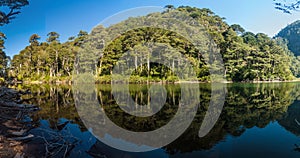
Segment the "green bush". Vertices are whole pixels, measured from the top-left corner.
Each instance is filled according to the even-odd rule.
[[[180,80],[179,79],[177,76],[168,76],[166,80],[166,82],[173,83]]]

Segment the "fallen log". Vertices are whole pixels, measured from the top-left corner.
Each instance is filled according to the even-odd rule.
[[[33,136],[35,135],[30,134],[29,135],[22,137],[20,137],[8,138],[8,140],[18,141],[22,141],[27,140],[35,137]]]

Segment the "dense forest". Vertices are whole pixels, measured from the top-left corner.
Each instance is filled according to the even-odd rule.
[[[271,38],[262,33],[255,34],[250,32],[246,32],[239,24],[230,25],[225,22],[225,19],[220,17],[208,9],[201,9],[192,7],[184,6],[176,8],[168,4],[165,11],[160,13],[153,13],[146,16],[131,18],[120,23],[129,27],[134,25],[137,22],[146,18],[153,17],[158,20],[167,17],[171,17],[178,13],[184,13],[202,25],[216,44],[222,56],[225,68],[223,74],[228,81],[238,82],[257,81],[277,81],[292,80],[299,76],[300,72],[298,68],[300,65],[299,59],[288,49],[287,42],[279,36],[275,38]],[[120,24],[116,24],[106,28],[102,26],[98,26],[92,30],[90,34],[85,31],[80,31],[75,37],[70,37],[68,41],[61,43],[59,39],[60,35],[56,32],[50,32],[46,41],[40,41],[40,36],[34,33],[29,39],[28,46],[21,51],[11,59],[4,53],[4,46],[5,36],[2,32],[0,35],[0,60],[1,78],[10,81],[39,81],[44,82],[67,81],[71,81],[75,62],[81,55],[82,46],[87,43],[96,48],[101,47],[101,39],[105,40],[105,35],[116,33]],[[137,46],[141,50],[146,50],[139,56],[145,56],[150,51],[143,48],[139,43],[153,42],[164,43],[168,49],[175,48],[187,57],[195,68],[197,77],[199,81],[210,82],[210,75],[209,68],[213,66],[205,62],[203,55],[186,40],[174,32],[166,30],[149,28],[142,28],[129,31],[121,35],[108,45],[107,45],[102,53],[95,50],[98,60],[93,62],[96,68],[95,77],[98,82],[110,82],[112,73],[112,69],[120,57],[122,53],[132,49],[133,46]],[[153,63],[138,65],[136,63],[136,69],[132,75],[132,82],[157,81],[162,80],[172,82],[179,80],[172,72],[172,66],[180,63],[180,61],[174,59],[174,62],[167,66]],[[92,37],[96,37],[98,42],[97,46],[85,41]],[[162,54],[161,58],[170,58]],[[139,60],[140,57],[136,54],[135,59]]]
[[[283,29],[278,33],[277,37],[280,37],[284,39],[287,44],[288,48],[296,55],[294,56],[299,56],[300,54],[300,46],[299,48],[300,42],[300,21],[297,21],[289,25]]]

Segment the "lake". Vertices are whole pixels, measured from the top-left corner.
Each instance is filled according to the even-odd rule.
[[[225,157],[296,157],[300,157],[300,150],[295,147],[300,144],[300,83],[263,83],[259,84],[243,83],[227,84],[225,102],[220,117],[210,132],[202,138],[198,137],[198,133],[206,113],[209,107],[210,100],[215,98],[211,96],[211,84],[199,84],[200,94],[199,93],[200,103],[196,115],[188,128],[181,136],[171,143],[159,149],[147,152],[138,153],[121,151],[113,148],[101,142],[92,133],[92,129],[87,129],[77,111],[75,104],[73,91],[72,86],[64,85],[19,85],[14,88],[25,90],[29,89],[31,93],[22,96],[25,103],[32,104],[39,106],[41,110],[36,112],[28,118],[34,125],[30,132],[37,137],[33,140],[26,143],[26,152],[30,155],[46,155],[56,157],[63,157],[64,155],[68,157],[105,157],[109,158],[114,157],[131,157],[135,158],[140,157],[170,157],[174,158],[197,157]],[[108,118],[117,125],[127,130],[138,132],[144,132],[154,130],[167,124],[175,115],[179,105],[181,93],[181,87],[177,84],[164,85],[167,95],[165,99],[166,103],[155,115],[147,117],[136,117],[128,114],[121,109],[116,102],[110,85],[97,85],[95,97],[99,102],[99,109],[104,110]],[[135,102],[141,105],[148,105],[150,100],[148,94],[149,85],[129,85],[130,95]],[[108,135],[113,139],[117,139],[112,135]]]

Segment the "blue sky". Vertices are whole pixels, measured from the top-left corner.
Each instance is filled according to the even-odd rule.
[[[160,6],[162,7],[168,4],[171,4],[175,6],[187,5],[202,8],[208,8],[215,12],[218,15],[226,18],[226,22],[230,24],[238,23],[247,30],[255,33],[262,32],[267,34],[271,37],[275,35],[280,29],[293,22],[299,19],[300,21],[300,12],[295,12],[291,15],[282,13],[281,11],[274,9],[273,0],[226,0],[222,1],[218,0],[106,0],[34,0],[29,0],[30,4],[22,9],[20,14],[10,24],[0,27],[0,31],[5,33],[7,37],[5,47],[6,47],[5,51],[8,55],[12,56],[19,53],[28,43],[28,39],[32,34],[37,33],[42,37],[40,41],[44,41],[48,32],[55,31],[61,35],[60,40],[63,42],[67,40],[69,36],[74,36],[81,30],[89,31],[103,20],[108,17],[119,12],[136,7],[149,6]]]

